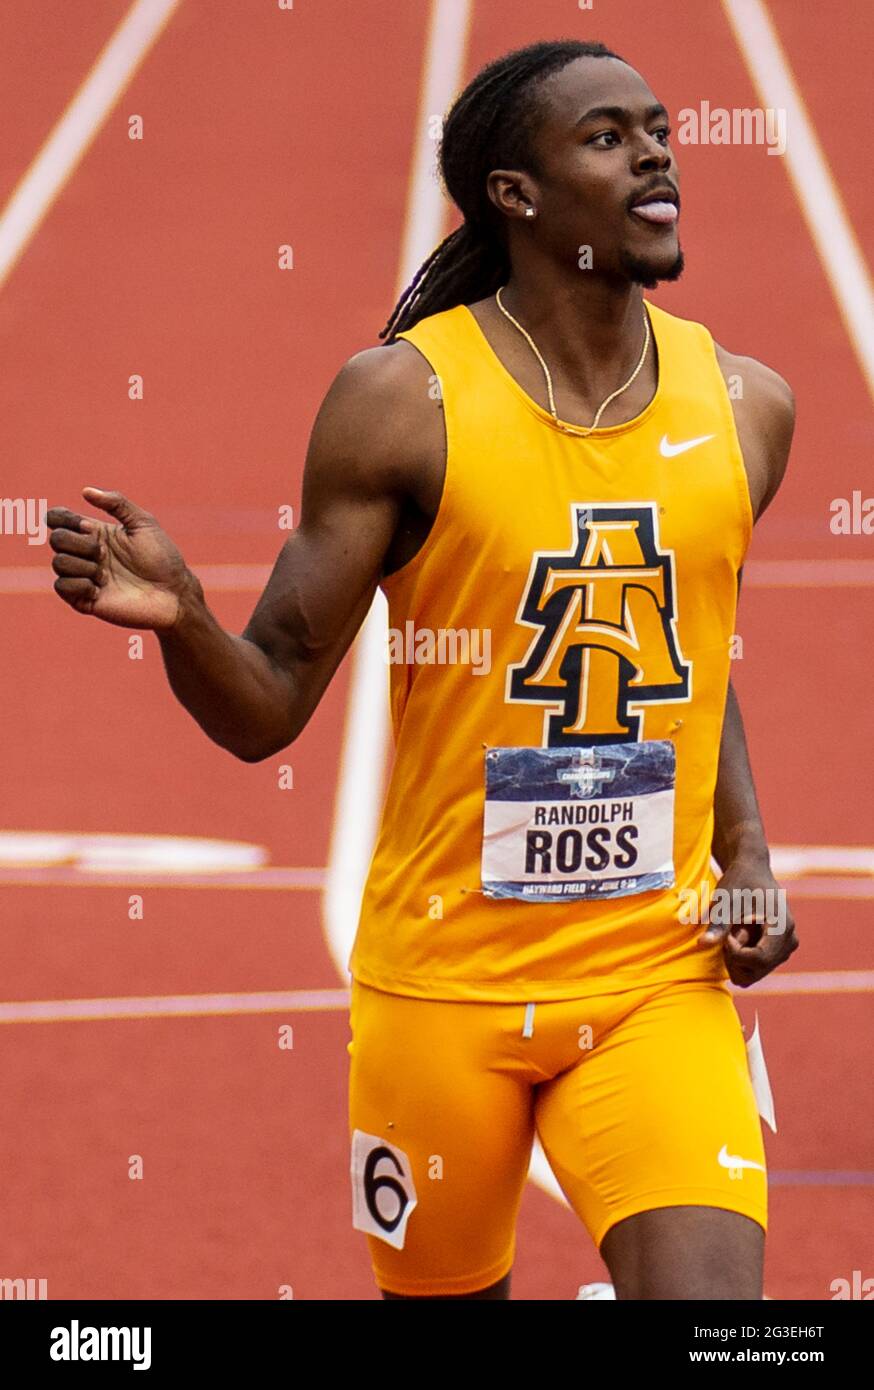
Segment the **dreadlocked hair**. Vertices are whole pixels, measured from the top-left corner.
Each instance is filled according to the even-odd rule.
[[[580,57],[619,57],[602,43],[571,40],[554,40],[535,43],[502,56],[485,66],[455,100],[444,120],[437,162],[443,187],[465,219],[458,228],[444,238],[418,270],[379,335],[388,345],[400,334],[426,316],[491,295],[509,279],[510,268],[504,220],[489,198],[486,186],[487,175],[495,168],[524,168],[536,176],[540,172],[532,141],[540,113],[536,87],[548,76]]]

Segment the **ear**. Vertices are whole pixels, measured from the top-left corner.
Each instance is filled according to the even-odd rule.
[[[538,191],[536,185],[529,175],[520,170],[492,170],[488,175],[486,186],[489,198],[501,214],[514,220],[532,220],[538,209]]]

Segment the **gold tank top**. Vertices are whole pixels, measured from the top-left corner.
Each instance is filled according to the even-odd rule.
[[[697,945],[701,927],[688,920],[689,895],[715,882],[710,865],[714,795],[737,600],[737,576],[753,530],[750,496],[729,396],[708,330],[647,304],[659,361],[655,397],[636,418],[583,437],[566,434],[506,370],[466,305],[435,314],[401,334],[428,359],[442,401],[447,443],[446,475],[438,514],[419,554],[386,579],[394,764],[350,963],[355,978],[388,992],[454,1000],[529,1001],[570,998],[674,980],[725,979],[721,948]]]

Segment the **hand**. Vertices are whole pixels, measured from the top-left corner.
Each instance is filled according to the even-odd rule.
[[[180,615],[182,598],[198,584],[177,548],[152,516],[118,493],[88,487],[82,493],[88,502],[113,516],[118,524],[81,516],[64,508],[50,508],[46,520],[51,532],[50,545],[56,553],[51,566],[59,577],[54,584],[55,591],[73,609],[119,626],[157,630],[171,629]]]
[[[732,983],[745,988],[762,978],[784,961],[798,948],[794,919],[787,905],[785,891],[779,887],[765,859],[741,855],[729,865],[713,891],[709,926],[699,939],[701,945],[711,945],[722,940],[725,961]]]

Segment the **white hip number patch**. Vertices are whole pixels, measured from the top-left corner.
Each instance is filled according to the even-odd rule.
[[[408,1220],[418,1202],[409,1159],[404,1152],[381,1137],[355,1129],[352,1139],[351,1170],[353,1197],[353,1227],[382,1240],[395,1249],[403,1249]]]

